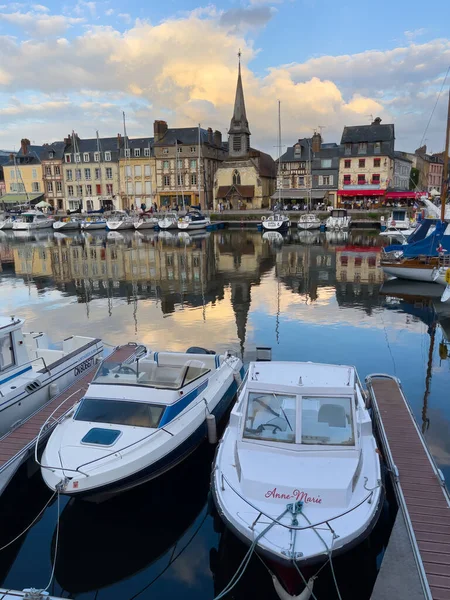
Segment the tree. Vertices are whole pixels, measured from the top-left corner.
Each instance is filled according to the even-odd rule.
[[[418,188],[419,178],[420,172],[418,168],[412,167],[411,169],[409,183],[409,189],[411,190],[415,190]]]

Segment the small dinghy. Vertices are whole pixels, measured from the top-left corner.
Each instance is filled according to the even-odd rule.
[[[136,486],[164,473],[186,458],[202,441],[209,431],[209,438],[213,437],[215,421],[223,417],[235,394],[243,374],[241,360],[231,354],[217,355],[195,347],[185,353],[148,351],[143,345],[132,361],[118,364],[104,363],[100,366],[84,397],[69,415],[54,430],[43,453],[41,467],[43,478],[49,488],[73,496],[88,496],[101,499]]]
[[[219,514],[226,525],[235,535],[256,551],[274,574],[283,581],[288,566],[301,571],[307,566],[323,564],[331,557],[349,550],[367,537],[378,520],[384,496],[381,480],[380,460],[372,430],[372,425],[355,367],[293,362],[250,362],[247,376],[216,455],[212,480],[213,497]],[[308,570],[305,581],[313,574]],[[309,590],[304,590],[307,598]]]

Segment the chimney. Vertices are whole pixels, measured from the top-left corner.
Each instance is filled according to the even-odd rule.
[[[15,156],[12,152],[9,156],[9,160],[12,161],[13,161]]]
[[[372,123],[372,125],[380,125],[382,120],[380,117],[376,117]]]
[[[21,139],[21,150],[23,155],[27,155],[28,153],[28,147],[30,146],[30,142],[29,139],[23,138],[25,139]]]
[[[222,135],[220,131],[216,130],[215,130],[213,135],[213,139],[214,145],[218,147],[222,147]]]
[[[71,136],[71,134],[68,134],[68,135],[64,140],[65,145],[70,145],[72,141]]]
[[[315,153],[320,152],[321,148],[322,139],[320,133],[315,132],[312,138],[312,152]]]
[[[122,137],[120,133],[118,133],[117,136],[117,148],[119,149],[123,146],[123,142]]]
[[[156,120],[155,122],[154,120],[154,142],[156,143],[160,142],[163,138],[168,129],[167,122],[165,121],[160,120]]]
[[[209,127],[207,131],[207,140],[210,145],[214,144],[213,143],[213,132],[212,128]]]

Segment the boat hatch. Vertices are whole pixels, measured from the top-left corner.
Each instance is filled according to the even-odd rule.
[[[79,421],[105,423],[138,427],[157,428],[165,408],[161,405],[124,400],[117,400],[90,398],[84,397],[74,416],[74,420]]]
[[[315,396],[311,395],[300,397],[283,393],[267,392],[249,392],[247,404],[247,410],[243,434],[244,439],[310,445],[355,446],[355,439],[352,401],[351,397]]]
[[[107,429],[103,428],[92,428],[85,435],[82,439],[80,443],[91,444],[109,446],[113,445],[121,434],[120,430]]]
[[[201,360],[187,360],[184,364],[174,365],[160,365],[156,361],[148,360],[142,360],[131,365],[129,364],[105,362],[100,366],[91,383],[98,384],[133,385],[165,389],[178,390],[205,375],[210,371]]]

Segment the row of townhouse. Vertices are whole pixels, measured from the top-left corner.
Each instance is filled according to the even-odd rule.
[[[154,121],[154,136],[131,139],[120,134],[115,137],[83,139],[73,132],[63,140],[40,146],[31,145],[28,139],[22,139],[20,151],[15,155],[11,155],[4,166],[4,183],[6,195],[1,198],[3,202],[19,203],[44,199],[57,210],[82,210],[86,211],[139,208],[143,205],[171,208],[175,205],[200,205],[204,208],[213,204],[215,171],[227,152],[220,132],[199,128],[168,128],[166,121]]]

